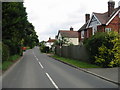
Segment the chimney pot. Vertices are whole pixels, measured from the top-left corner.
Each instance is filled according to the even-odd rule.
[[[85,14],[85,16],[86,24],[88,22],[90,18],[90,14]]]
[[[110,16],[113,12],[114,11],[115,1],[111,0],[109,0],[108,3],[108,17],[110,17]]]
[[[70,31],[73,31],[73,28],[71,26]]]

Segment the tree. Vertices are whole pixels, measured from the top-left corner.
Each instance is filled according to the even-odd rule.
[[[30,23],[28,22],[27,17],[26,9],[23,7],[23,3],[21,2],[3,2],[2,7],[2,17],[3,15],[2,20],[2,40],[4,44],[8,46],[10,51],[10,55],[19,54],[23,53],[22,52],[21,47],[24,46],[28,46],[32,48],[33,47],[39,42],[38,37],[36,34],[35,29],[34,31],[34,26]]]
[[[98,33],[97,33],[93,36],[89,38],[90,39],[84,41],[84,44],[87,49],[89,53],[90,61],[92,63],[94,63],[101,66],[106,67],[115,67],[120,66],[120,35],[116,32],[110,32],[108,33],[104,32],[100,32]]]
[[[68,41],[69,42],[65,37],[62,37],[62,38],[55,41],[54,44],[55,45],[61,46],[65,45],[69,45]]]

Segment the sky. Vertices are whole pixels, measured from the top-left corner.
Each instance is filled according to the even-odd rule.
[[[24,7],[26,7],[26,11],[28,14],[28,19],[30,23],[32,23],[35,28],[35,32],[36,31],[39,38],[39,41],[47,41],[49,38],[50,36],[53,40],[57,34],[59,30],[69,30],[71,26],[72,27],[74,28],[74,31],[78,31],[80,28],[85,22],[85,14],[89,14],[92,15],[92,12],[103,13],[107,11],[108,11],[108,6],[107,2],[110,0],[24,0]],[[120,0],[114,0],[115,2],[115,7],[118,7],[118,3]]]

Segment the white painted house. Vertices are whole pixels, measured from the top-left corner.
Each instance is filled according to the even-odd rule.
[[[67,40],[69,44],[78,45],[79,45],[79,43],[78,32],[77,31],[73,31],[73,28],[71,26],[70,30],[59,30],[57,37],[57,40],[62,40],[63,36],[65,40],[66,39]]]
[[[56,40],[54,39],[48,38],[50,39],[46,42],[46,47],[47,45],[50,49]]]

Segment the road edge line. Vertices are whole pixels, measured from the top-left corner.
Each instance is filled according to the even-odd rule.
[[[56,60],[61,62],[62,63],[66,64],[77,69],[85,72],[93,75],[100,78],[113,83],[119,85],[120,85],[120,82],[117,82],[109,79],[105,77],[99,75],[90,71],[80,68],[71,64],[65,62],[57,59],[50,56],[48,56]]]

